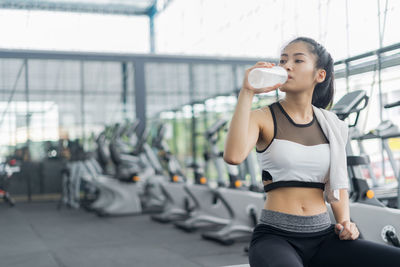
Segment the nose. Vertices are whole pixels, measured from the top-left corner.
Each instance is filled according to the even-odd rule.
[[[289,60],[285,62],[282,66],[286,71],[291,71],[293,67],[292,68],[292,64]]]

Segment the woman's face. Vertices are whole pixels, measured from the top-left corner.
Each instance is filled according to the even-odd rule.
[[[306,43],[300,41],[287,45],[281,54],[279,66],[283,67],[288,73],[288,78],[287,82],[283,84],[280,88],[281,91],[286,92],[300,92],[309,90],[313,90],[317,81],[317,73],[315,68],[316,56],[310,52]]]

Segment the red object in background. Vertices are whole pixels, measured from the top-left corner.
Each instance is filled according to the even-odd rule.
[[[11,159],[10,161],[9,159],[9,163],[12,167],[13,166],[16,164],[16,159]]]
[[[363,178],[364,177],[368,179],[372,178],[370,176],[370,174],[368,170],[368,169],[363,168],[362,171]]]

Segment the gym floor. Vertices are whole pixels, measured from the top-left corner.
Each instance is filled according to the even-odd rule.
[[[169,224],[160,224],[152,221],[148,215],[102,218],[82,210],[74,210],[63,207],[59,212],[56,208],[57,202],[37,202],[35,203],[18,203],[13,209],[0,202],[0,266],[15,267],[27,266],[32,267],[87,267],[94,266],[98,267],[141,266],[183,266],[187,267],[240,265],[248,263],[247,256],[244,252],[244,247],[248,244],[243,242],[228,246],[224,246],[202,239],[199,233],[185,233]]]

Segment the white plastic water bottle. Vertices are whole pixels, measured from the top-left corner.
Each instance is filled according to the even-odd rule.
[[[281,84],[285,83],[288,77],[287,71],[283,68],[279,66],[275,66],[271,68],[256,68],[250,71],[250,72],[248,76],[248,81],[251,86],[257,89],[267,87],[271,87],[279,83]]]

